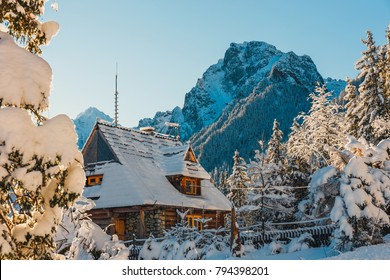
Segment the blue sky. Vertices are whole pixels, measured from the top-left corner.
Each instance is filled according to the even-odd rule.
[[[194,1],[176,0],[104,0],[85,1],[75,0],[57,0],[60,10],[56,13],[48,6],[55,0],[49,0],[43,20],[56,20],[61,26],[60,31],[49,46],[43,47],[43,56],[53,68],[54,77],[49,116],[65,113],[73,118],[90,106],[94,106],[110,115],[114,115],[114,92],[115,64],[119,63],[119,122],[126,126],[136,126],[141,118],[152,117],[156,111],[170,110],[183,105],[185,93],[189,92],[207,68],[221,58],[231,42],[262,41],[272,44],[282,51],[293,51],[299,55],[307,54],[312,58],[323,77],[343,78],[356,76],[354,65],[364,47],[360,40],[365,37],[365,30],[371,30],[377,43],[385,44],[385,28],[390,22],[390,0],[326,0],[298,0],[294,1],[280,0],[198,0]]]

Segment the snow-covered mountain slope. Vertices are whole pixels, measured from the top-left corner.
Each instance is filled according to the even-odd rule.
[[[113,120],[112,118],[101,111],[94,107],[90,107],[78,115],[73,121],[76,128],[76,130],[78,137],[78,145],[79,149],[82,149],[97,119],[101,119],[110,122],[114,121]]]
[[[272,132],[273,119],[277,119],[286,139],[293,120],[300,112],[308,110],[310,105],[308,98],[309,93],[312,92],[317,82],[324,82],[312,60],[307,56],[299,56],[292,52],[282,54],[282,55],[272,62],[272,66],[267,68],[252,89],[248,96],[240,99],[236,98],[224,111],[222,115],[213,124],[194,134],[191,139],[195,150],[205,168],[210,170],[224,162],[231,166],[233,153],[237,148],[241,155],[247,159],[252,158],[254,150],[259,149],[258,141],[263,140],[266,144]]]
[[[251,41],[240,44],[232,43],[221,60],[208,68],[192,89],[186,94],[183,108],[176,107],[173,111],[158,112],[153,119],[144,119],[140,121],[139,126],[153,126],[164,133],[164,122],[175,122],[180,124],[182,140],[190,139],[203,165],[208,171],[224,162],[230,163],[235,149],[239,150],[241,155],[248,159],[254,149],[258,149],[258,140],[267,141],[271,133],[273,121],[276,117],[280,124],[286,138],[293,119],[298,113],[309,109],[308,94],[313,91],[317,82],[324,83],[322,76],[318,72],[316,66],[308,55],[299,56],[292,52],[285,53],[264,42]],[[342,88],[343,81],[328,79],[328,84],[336,97]]]

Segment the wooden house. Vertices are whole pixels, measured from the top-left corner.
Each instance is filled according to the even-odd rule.
[[[189,211],[186,217],[189,226],[201,228],[217,228],[224,225],[224,215],[230,212],[231,204],[221,192],[210,182],[210,176],[198,162],[191,147],[170,136],[157,133],[152,129],[138,130],[114,126],[104,122],[97,122],[94,127],[83,149],[84,161],[87,179],[83,195],[95,201],[96,206],[90,211],[92,220],[104,228],[110,225],[110,233],[116,233],[120,239],[129,239],[134,234],[138,237],[146,237],[152,234],[156,237],[163,235],[164,229],[169,229],[180,221],[177,211]],[[211,220],[206,223],[199,223],[202,218]]]

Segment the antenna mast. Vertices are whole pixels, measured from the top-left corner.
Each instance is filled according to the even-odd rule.
[[[115,109],[114,124],[116,128],[118,125],[118,92],[117,88],[118,72],[118,63],[116,63],[116,68],[115,85]]]

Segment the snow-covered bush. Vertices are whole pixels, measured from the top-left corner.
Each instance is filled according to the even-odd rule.
[[[312,235],[308,233],[304,233],[298,237],[293,239],[289,242],[287,246],[286,251],[288,253],[304,250],[309,248],[309,242],[313,241]]]
[[[390,204],[390,153],[390,139],[383,140],[376,146],[370,147],[363,141],[358,141],[351,136],[346,148],[355,155],[344,168],[344,172],[340,180],[340,195],[337,196],[331,213],[332,220],[337,223],[339,227],[336,231],[336,245],[339,250],[346,250],[362,246],[379,243],[383,242],[382,229],[390,224],[389,216],[386,212]]]
[[[281,253],[285,253],[285,247],[284,242],[275,240],[274,240],[269,244],[267,244],[266,248],[269,252],[270,255],[280,254]]]
[[[300,236],[295,238],[292,238],[289,242],[283,241],[281,241],[277,239],[273,240],[271,243],[264,245],[264,247],[260,249],[264,251],[265,251],[266,254],[271,255],[279,254],[284,253],[290,253],[299,251],[304,250],[310,248],[309,243],[314,240],[313,239],[310,233],[304,233]]]
[[[301,200],[298,205],[298,213],[295,215],[300,219],[315,219],[319,218],[328,217],[333,206],[335,197],[339,192],[339,173],[335,167],[331,166],[327,166],[320,169],[315,172],[312,176],[309,186],[308,191],[309,191],[307,199]]]
[[[64,213],[55,238],[57,246],[57,253],[64,255],[66,259],[86,259],[90,260],[99,259],[121,259],[125,260],[128,259],[129,251],[127,247],[120,241],[116,235],[110,236],[96,224],[90,220],[87,214],[88,210],[92,209],[95,205],[93,201],[82,197],[71,207]]]

